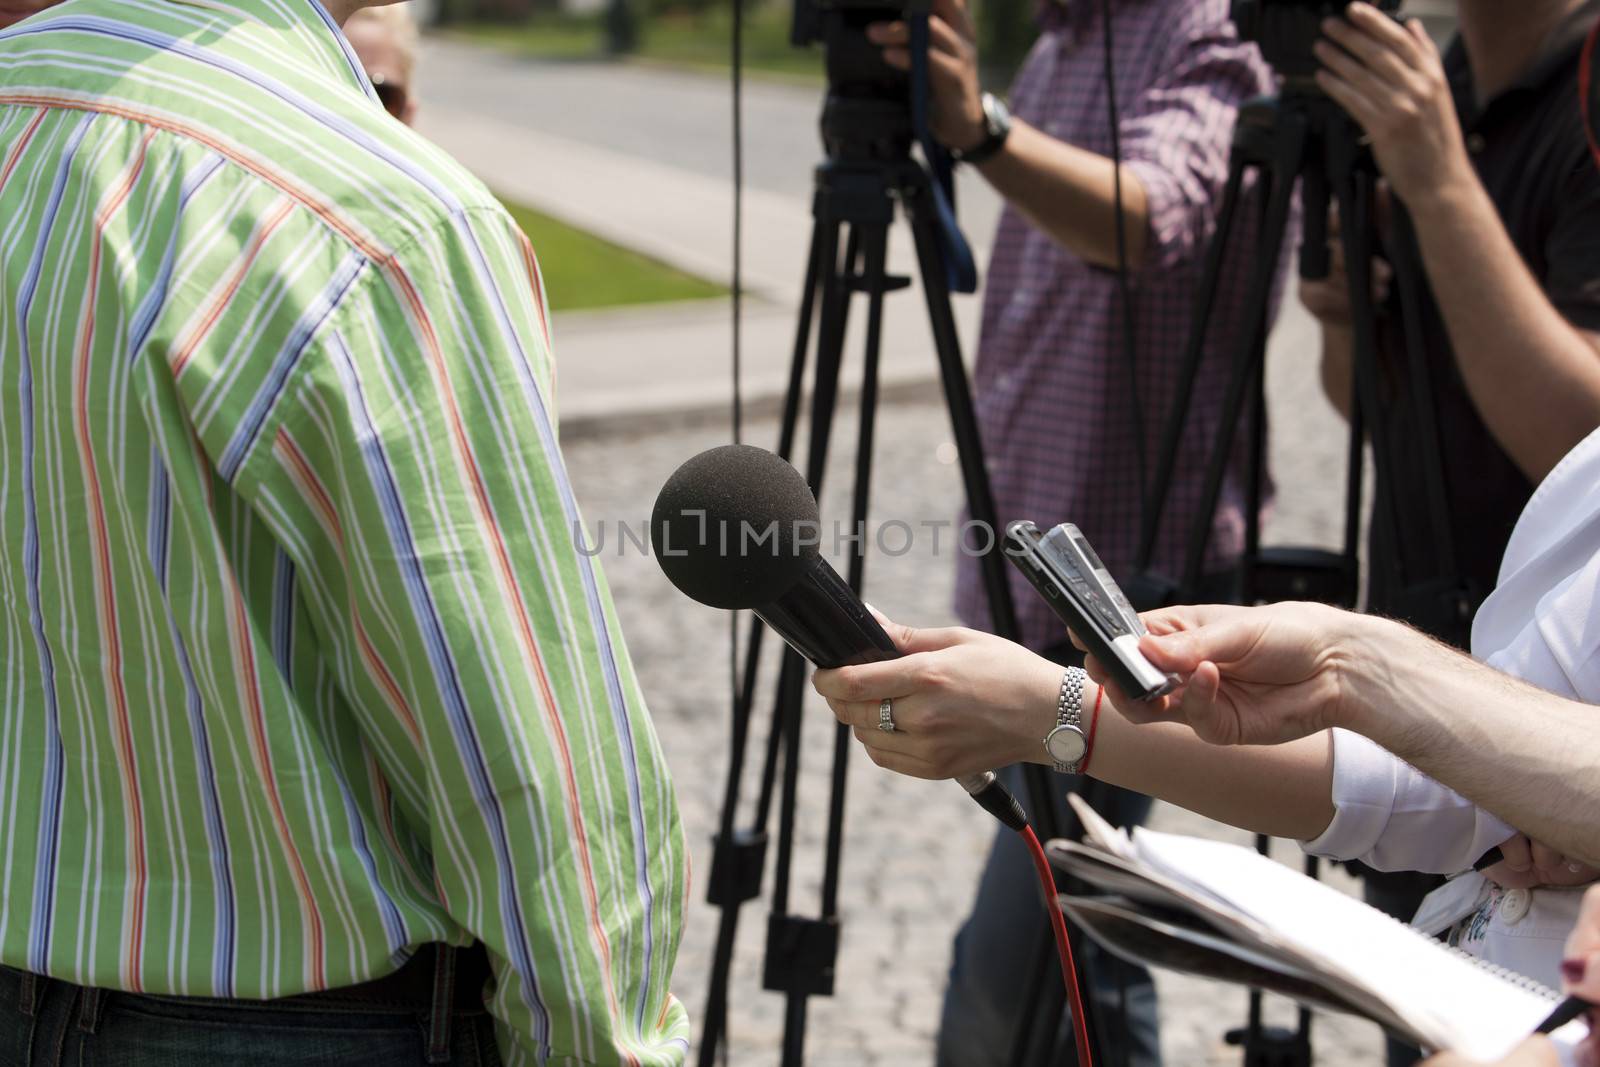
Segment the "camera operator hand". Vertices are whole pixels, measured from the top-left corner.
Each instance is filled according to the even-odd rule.
[[[1316,74],[1317,84],[1367,132],[1377,163],[1396,194],[1409,204],[1419,196],[1438,196],[1443,189],[1477,181],[1465,147],[1441,56],[1419,21],[1411,19],[1403,27],[1371,5],[1358,0],[1347,7],[1344,18],[1327,18],[1321,25],[1326,38],[1314,44],[1315,54],[1325,67]]]
[[[964,0],[934,0],[929,21],[929,44],[928,65],[932,103],[931,131],[948,148],[960,151],[972,149],[986,139],[977,61],[976,30]],[[900,71],[910,71],[909,28],[905,21],[872,24],[867,31],[868,40],[883,47],[884,61]]]

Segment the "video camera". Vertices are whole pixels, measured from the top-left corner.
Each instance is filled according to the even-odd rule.
[[[906,101],[910,81],[905,73],[894,69],[883,61],[880,48],[866,39],[866,28],[873,23],[901,20],[910,13],[909,6],[886,4],[879,0],[795,0],[790,39],[795,47],[806,47],[814,43],[823,44],[829,93],[847,97]]]
[[[823,47],[827,89],[821,127],[826,152],[831,159],[882,163],[904,158],[917,134],[911,118],[911,75],[889,66],[883,59],[881,47],[868,40],[865,30],[873,23],[903,20],[920,10],[913,2],[900,7],[877,0],[795,0],[790,37],[792,45],[803,48],[819,42]]]
[[[1269,66],[1291,83],[1310,82],[1320,65],[1312,51],[1313,44],[1322,37],[1321,24],[1324,19],[1342,14],[1349,0],[1233,0],[1230,16],[1242,40],[1256,42]],[[1370,0],[1381,11],[1394,15],[1398,12],[1401,0]]]

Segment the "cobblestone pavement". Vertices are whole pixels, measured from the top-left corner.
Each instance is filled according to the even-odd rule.
[[[836,996],[811,1000],[807,1062],[815,1067],[894,1067],[929,1064],[952,935],[968,907],[994,824],[951,785],[910,780],[882,772],[857,754],[851,763],[841,904],[843,931]],[[666,582],[653,561],[630,542],[619,555],[616,522],[639,529],[664,478],[687,456],[727,439],[722,425],[573,441],[567,454],[593,538],[602,519],[607,526],[602,554],[634,657],[676,780],[698,875],[674,985],[699,1027],[716,917],[702,899],[726,765],[728,706],[728,626],[726,616],[687,601]],[[935,405],[905,404],[879,412],[872,518],[920,524],[956,514],[961,486],[945,413]],[[1274,397],[1273,409],[1295,411],[1294,419],[1280,419],[1275,461],[1282,491],[1269,539],[1332,537],[1337,525],[1343,444],[1316,398]],[[1173,1067],[1239,1063],[1239,1051],[1222,1045],[1221,1032],[1244,1020],[1244,992],[1164,973],[1158,976],[1166,1062]],[[783,1018],[781,998],[759,989],[766,905],[755,901],[742,911],[733,988],[731,1063],[741,1067],[775,1065]],[[925,537],[906,555],[868,557],[867,597],[895,618],[933,626],[951,621],[952,559],[934,557]],[[794,904],[797,912],[815,911],[833,719],[818,700],[806,716]],[[1318,1018],[1314,1039],[1320,1066],[1381,1063],[1379,1034],[1370,1023]],[[823,501],[823,518],[846,515],[855,430],[854,412],[844,412],[834,433],[834,460]],[[1161,828],[1245,841],[1247,836],[1163,805],[1153,822]],[[777,436],[774,423],[749,425],[746,440],[770,446]],[[1291,1005],[1275,1004],[1269,1018],[1292,1019]],[[1293,375],[1291,389],[1305,389],[1309,375]],[[1297,863],[1298,851],[1282,845],[1280,856]],[[754,731],[753,751],[764,741],[764,723]]]

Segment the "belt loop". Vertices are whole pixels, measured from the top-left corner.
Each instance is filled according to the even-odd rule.
[[[429,1020],[426,1062],[430,1064],[448,1064],[451,1059],[451,1025],[454,1006],[454,989],[456,977],[456,950],[454,946],[440,942],[435,944],[435,966],[431,1009]]]
[[[19,1008],[25,1016],[32,1017],[37,1015],[41,999],[48,979],[44,978],[29,971],[24,971],[22,977]]]
[[[94,1034],[99,1024],[106,997],[105,990],[97,987],[85,987],[79,1006],[77,1029],[83,1033]]]

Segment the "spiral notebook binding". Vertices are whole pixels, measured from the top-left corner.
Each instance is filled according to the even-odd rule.
[[[1459,947],[1436,939],[1404,921],[1386,913],[1379,911],[1380,916],[1415,936],[1442,948],[1479,969],[1526,992],[1554,1003],[1562,1001],[1562,995],[1536,979],[1473,955]]]
[[[1477,967],[1525,991],[1555,1003],[1562,999],[1559,993],[1535,979],[1500,965],[1472,955],[1459,947],[1452,945],[1445,945],[1449,951],[1467,960]]]
[[[1439,946],[1483,971],[1524,991],[1554,1003],[1562,999],[1561,994],[1535,979],[1521,973],[1473,955],[1459,947],[1433,938],[1407,923],[1391,915],[1380,912],[1385,918],[1416,936]]]

